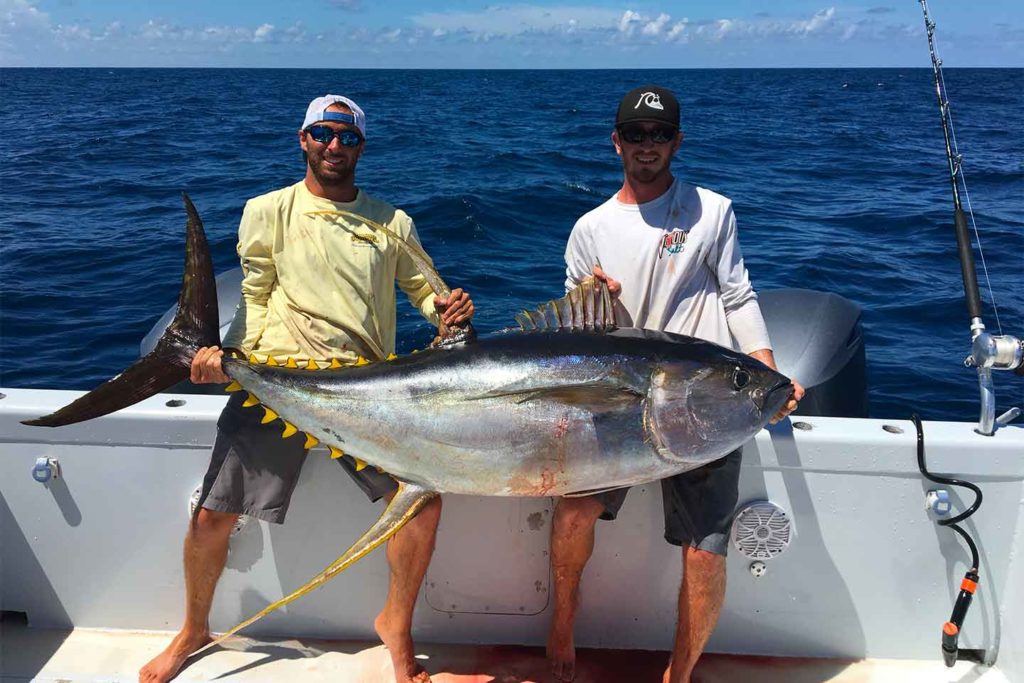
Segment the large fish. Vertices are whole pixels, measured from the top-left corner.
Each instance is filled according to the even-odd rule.
[[[509,496],[577,495],[652,481],[695,468],[722,457],[752,438],[785,403],[793,386],[787,378],[749,356],[694,338],[643,330],[615,328],[607,289],[589,284],[562,299],[517,316],[521,329],[432,349],[390,361],[324,369],[224,358],[223,369],[236,382],[229,388],[249,391],[248,405],[262,404],[266,420],[281,418],[283,438],[305,438],[308,447],[319,442],[392,474],[400,488],[377,522],[337,560],[307,584],[221,636],[215,643],[320,585],[385,541],[439,493]],[[200,217],[186,195],[187,225],[186,266],[176,316],[154,350],[126,371],[53,414],[25,423],[54,427],[100,416],[134,403],[188,377],[190,361],[198,348],[219,344],[217,302],[212,264]]]

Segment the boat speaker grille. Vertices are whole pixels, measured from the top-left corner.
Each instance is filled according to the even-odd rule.
[[[771,559],[776,557],[786,550],[790,542],[792,527],[791,520],[781,507],[768,501],[757,501],[747,505],[735,515],[731,530],[731,539],[734,547],[747,558],[759,560]]]

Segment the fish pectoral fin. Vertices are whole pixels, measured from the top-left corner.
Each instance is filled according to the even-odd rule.
[[[399,482],[399,489],[378,520],[341,556],[303,586],[281,599],[271,604],[258,613],[219,636],[194,654],[214,646],[275,610],[293,601],[319,587],[369,553],[393,535],[414,517],[431,500],[440,493],[409,482]]]
[[[628,488],[631,484],[626,486],[618,486],[601,488],[584,490],[575,492],[562,494],[562,497],[569,498],[583,497],[595,495],[624,488]]]

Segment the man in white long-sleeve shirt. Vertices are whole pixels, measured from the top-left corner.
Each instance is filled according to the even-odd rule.
[[[657,86],[644,86],[627,93],[619,105],[612,140],[624,166],[624,182],[617,194],[579,219],[571,233],[565,253],[567,291],[591,276],[606,281],[620,304],[621,324],[694,336],[743,351],[774,368],[775,364],[767,331],[740,251],[731,201],[711,191],[674,179],[669,163],[682,142],[678,103],[670,91]],[[666,682],[685,683],[716,624],[725,595],[725,560],[729,524],[737,499],[741,452],[737,450],[712,464],[662,481],[667,542],[682,546],[683,579],[679,597],[679,615],[672,659],[663,677]],[[573,679],[575,656],[572,632],[582,571],[593,550],[596,519],[614,519],[628,492],[628,488],[587,497],[561,499],[556,508],[552,529],[551,552],[554,581],[555,607],[547,649],[554,674],[563,681]],[[775,421],[793,411],[804,389],[794,380],[795,392]]]

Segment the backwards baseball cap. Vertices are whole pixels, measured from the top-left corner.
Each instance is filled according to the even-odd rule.
[[[615,123],[616,127],[627,123],[645,121],[666,123],[678,129],[680,125],[680,118],[679,105],[675,97],[668,89],[659,86],[647,85],[633,89],[624,96],[618,108]]]
[[[366,135],[365,113],[353,100],[343,96],[329,94],[324,96],[316,98],[309,103],[302,126],[302,130],[321,121],[335,121],[355,125],[365,139]],[[351,114],[343,112],[327,111],[330,106],[336,104],[343,104],[351,110]]]

